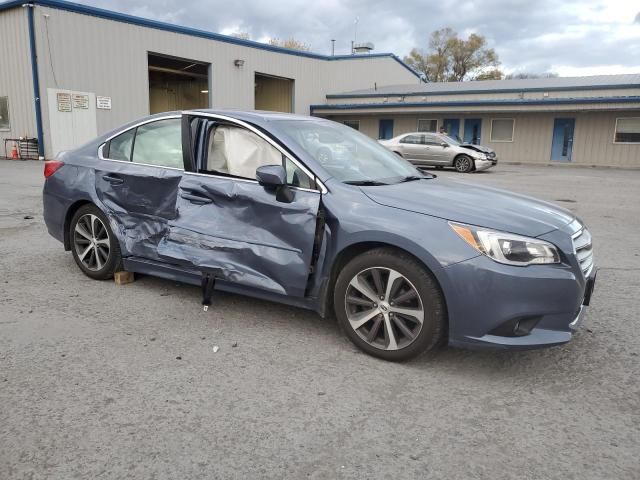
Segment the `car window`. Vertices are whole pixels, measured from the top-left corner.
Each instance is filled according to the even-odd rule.
[[[402,139],[401,138],[400,143],[407,144],[420,144],[421,142],[421,135],[408,135]]]
[[[131,160],[131,155],[134,137],[135,135],[135,129],[131,129],[110,140],[108,150],[107,158],[116,160],[129,161]]]
[[[440,146],[443,141],[435,136],[431,135],[425,135],[425,143],[426,145],[435,146]]]
[[[315,189],[315,182],[299,167],[287,158],[285,163],[286,167],[287,179],[287,183],[291,186],[311,189]]]
[[[403,181],[408,177],[421,176],[420,172],[407,161],[388,150],[383,146],[360,132],[336,122],[325,120],[299,120],[282,119],[273,122],[275,131],[287,139],[287,143],[302,149],[330,175],[342,182],[354,184],[364,182],[387,183],[395,183]]]
[[[133,163],[138,163],[183,169],[182,141],[181,128],[181,119],[177,118],[156,121],[139,126],[136,130],[132,159]]]
[[[282,153],[268,142],[252,132],[243,128],[227,125],[220,125],[210,134],[209,139],[206,166],[205,171],[212,173],[220,173],[255,180],[257,167],[267,165],[282,165]]]

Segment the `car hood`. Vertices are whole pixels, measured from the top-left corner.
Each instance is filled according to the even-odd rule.
[[[378,204],[437,217],[444,219],[527,236],[538,236],[560,228],[571,222],[575,217],[570,211],[546,202],[522,195],[495,188],[476,185],[460,181],[435,178],[382,186],[361,187],[364,194]]]
[[[461,144],[460,147],[473,150],[484,153],[495,153],[495,151],[491,148],[480,145],[470,144]]]

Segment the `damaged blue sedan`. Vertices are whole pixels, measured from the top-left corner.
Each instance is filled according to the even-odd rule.
[[[44,216],[48,231],[71,252],[79,268],[92,279],[107,279],[120,269],[203,286],[206,298],[214,288],[315,310],[322,316],[334,314],[347,337],[365,352],[387,360],[407,360],[444,343],[466,347],[534,348],[561,344],[570,340],[588,306],[596,277],[590,233],[574,214],[551,204],[501,190],[439,178],[421,172],[374,141],[349,127],[323,119],[265,112],[197,110],[153,115],[111,132],[75,150],[65,152],[45,165]]]

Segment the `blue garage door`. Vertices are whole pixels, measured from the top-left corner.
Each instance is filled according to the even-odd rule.
[[[569,162],[571,159],[575,122],[575,118],[555,118],[554,125],[551,154],[551,160]]]
[[[449,137],[456,139],[459,139],[460,127],[460,119],[443,119],[443,126]]]
[[[384,140],[393,138],[394,120],[392,119],[379,119],[379,139],[384,139]]]
[[[463,139],[464,143],[475,144],[479,144],[481,137],[481,119],[473,119],[469,118],[464,120],[464,137]]]

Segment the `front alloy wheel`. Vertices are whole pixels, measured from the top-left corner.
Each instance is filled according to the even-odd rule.
[[[473,160],[469,156],[465,155],[460,155],[455,158],[454,165],[455,169],[461,173],[468,173],[473,169],[474,165]]]
[[[443,296],[436,280],[429,270],[418,260],[405,252],[392,248],[376,248],[356,256],[342,268],[334,286],[334,308],[339,325],[348,338],[357,346],[368,354],[392,361],[403,361],[431,350],[443,340],[446,329],[446,310]]]
[[[416,289],[406,277],[392,269],[381,267],[375,267],[360,272],[350,281],[345,300],[345,306],[347,317],[351,327],[359,336],[363,340],[373,347],[385,350],[396,350],[406,347],[416,339],[420,332],[424,318],[424,309],[419,295]]]

